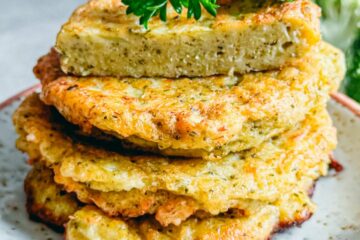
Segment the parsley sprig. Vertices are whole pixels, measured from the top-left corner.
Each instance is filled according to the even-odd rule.
[[[169,2],[174,9],[178,14],[181,14],[184,8],[187,8],[187,17],[190,18],[194,17],[197,20],[199,20],[201,16],[201,9],[202,7],[213,16],[216,16],[219,5],[216,4],[217,0],[121,0],[127,7],[126,14],[133,14],[140,17],[139,23],[147,29],[149,20],[153,17],[159,15],[161,20],[165,22],[167,19],[167,6]],[[278,0],[281,2],[292,2],[295,0]],[[218,1],[221,3],[222,1]]]
[[[201,9],[202,7],[213,16],[216,16],[219,5],[216,4],[216,0],[135,0],[121,0],[127,7],[126,14],[133,14],[140,17],[140,25],[144,25],[145,28],[148,28],[148,23],[151,18],[159,15],[161,20],[166,22],[167,16],[167,5],[169,1],[171,5],[178,14],[181,14],[184,8],[188,9],[187,13],[187,17],[190,18],[194,17],[197,20],[199,20],[201,16]]]

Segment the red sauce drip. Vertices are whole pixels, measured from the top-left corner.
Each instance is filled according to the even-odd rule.
[[[344,167],[333,157],[335,156],[331,156],[331,159],[330,168],[334,169],[337,173],[338,173],[344,170]]]

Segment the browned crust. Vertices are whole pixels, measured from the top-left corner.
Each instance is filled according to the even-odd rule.
[[[68,193],[76,193],[79,200],[84,203],[88,204],[93,203],[108,215],[112,217],[119,217],[134,218],[142,216],[146,214],[154,214],[156,219],[161,225],[166,227],[171,224],[179,225],[182,222],[194,214],[198,208],[195,202],[189,198],[178,196],[173,196],[166,191],[150,192],[146,193],[139,202],[133,205],[129,204],[128,208],[121,207],[120,209],[113,206],[114,199],[110,200],[101,194],[101,193],[94,190],[84,189],[82,185],[61,176],[59,169],[55,167],[53,170],[55,173],[55,182],[62,185]],[[122,200],[117,198],[116,200]]]
[[[274,234],[284,232],[288,229],[297,226],[295,227],[300,227],[303,223],[307,221],[313,216],[313,212],[310,212],[305,210],[292,221],[283,221],[279,222],[278,226],[276,227],[271,235],[268,239],[271,239]],[[316,180],[310,188],[307,190],[309,197],[312,197],[315,190],[317,181]]]
[[[65,215],[65,212],[60,214],[56,214],[53,208],[46,206],[46,203],[41,203],[37,198],[40,193],[35,191],[37,187],[44,191],[48,190],[40,186],[38,186],[39,182],[33,181],[43,169],[39,165],[34,166],[37,170],[33,169],[29,172],[24,181],[24,189],[26,196],[26,209],[29,215],[30,219],[35,221],[44,223],[55,231],[58,232],[63,232],[65,224],[69,221],[69,216]],[[82,205],[77,199],[74,193],[68,193],[60,188],[60,185],[56,185],[56,189],[61,192],[62,196],[68,196],[68,201],[70,201],[79,209]],[[47,173],[51,172],[51,176],[48,175],[49,179],[42,179],[39,181],[44,181],[50,186],[54,184],[52,177],[52,171],[47,171]],[[58,198],[57,201],[63,201],[63,198]],[[46,202],[48,199],[50,202],[50,198],[46,198]]]
[[[97,199],[87,198],[88,199],[87,203],[90,203],[90,199],[91,200],[102,209],[109,214],[108,210],[107,209],[114,213],[115,211],[111,205],[105,206],[107,208],[104,208],[100,205],[109,204],[109,198],[108,196],[104,196]],[[165,214],[159,214],[155,217],[161,222],[160,218],[165,220],[163,222],[165,226],[169,222],[167,218],[161,218],[162,216],[166,216],[166,213],[171,213],[169,217],[173,217],[173,207],[169,207],[170,208],[165,207],[165,211],[160,211]],[[151,205],[153,201],[150,199],[151,200],[146,199],[143,206],[142,202],[137,202],[141,204],[136,205],[136,208],[140,208],[141,210],[145,211],[150,214],[155,214],[156,212],[156,208],[155,210],[151,212],[147,212],[147,209],[149,209],[149,205]],[[80,149],[80,147],[75,150],[82,153],[82,149],[88,153],[91,153],[92,149],[87,147],[89,146],[82,146]],[[72,192],[75,190],[70,188],[76,188],[76,186],[71,186],[73,185],[68,186],[66,183],[59,181],[57,182],[65,186],[66,190]],[[184,216],[184,218],[187,218],[188,212],[187,214],[188,210],[187,208],[186,211],[182,212],[183,211],[179,211],[180,217]],[[120,211],[128,211],[130,207],[126,206],[121,206]],[[298,138],[300,132],[296,132],[293,136],[294,138]],[[168,202],[164,201],[161,205],[166,206]],[[176,207],[176,204],[172,204],[169,201],[169,205],[172,206],[171,205]],[[41,139],[42,138],[40,134],[39,139]],[[56,167],[52,167],[54,171]],[[190,207],[190,212],[193,211]],[[79,199],[82,200],[81,196]],[[135,217],[133,216],[127,216],[130,217]],[[125,195],[121,195],[123,196],[119,198],[121,198]],[[124,197],[123,199],[128,199]],[[253,171],[251,170],[249,169],[249,171]],[[60,175],[62,174],[58,174],[56,175]],[[54,127],[54,125],[51,126]],[[133,209],[136,210],[138,209]]]
[[[344,107],[351,112],[356,116],[360,118],[360,106],[358,103],[351,99],[347,96],[341,93],[337,92],[331,94],[331,98],[336,102],[343,105],[343,107]],[[35,92],[40,89],[41,85],[40,84],[36,84],[24,90],[15,95],[0,103],[0,110],[1,110],[9,106],[9,105],[23,97],[25,97]],[[35,65],[34,70],[38,67],[36,66]]]
[[[284,21],[282,22],[296,21],[300,26],[300,24],[307,27],[300,29],[302,35],[308,34],[312,36],[309,40],[309,44],[314,44],[320,40],[320,36],[319,31],[320,27],[320,23],[319,19],[321,15],[321,10],[316,4],[311,1],[307,0],[296,0],[287,2],[283,1],[280,5],[276,4],[263,9],[249,19],[246,21],[254,21],[258,25],[264,25],[273,22]],[[222,20],[228,18],[227,13],[224,14],[220,12],[217,16],[218,21],[214,25],[222,26],[223,22]],[[238,23],[236,22],[232,24],[232,28],[238,28],[243,26],[244,22]],[[223,0],[224,4],[222,5],[227,5],[230,0]],[[294,20],[294,17],[298,17],[304,22],[300,22],[300,20]]]
[[[34,75],[40,80],[43,85],[45,85],[55,80],[60,77],[65,75],[61,69],[60,68],[60,59],[58,54],[54,48],[50,49],[50,53],[40,58],[37,63],[33,70]]]
[[[180,225],[182,221],[186,220],[188,218],[194,214],[197,208],[197,206],[192,202],[187,200],[181,199],[173,199],[175,200],[170,200],[165,203],[165,204],[160,206],[157,210],[156,212],[155,219],[163,226],[167,226],[171,224]]]
[[[44,223],[52,228],[57,231],[62,231],[68,219],[66,216],[66,220],[60,220],[53,214],[51,209],[47,209],[44,205],[36,205],[33,200],[32,195],[33,194],[30,187],[25,187],[28,199],[27,204],[27,208],[31,218],[43,223]],[[301,224],[310,219],[313,213],[306,208],[302,213],[297,215],[293,221],[281,221],[274,229],[271,236],[269,236],[270,240],[272,235],[277,233],[285,231],[285,230],[294,226],[301,226]],[[223,216],[233,217],[236,216],[244,216],[243,210],[233,209],[228,212],[223,214]],[[233,234],[231,232],[237,230],[234,228],[230,228],[224,233],[226,237],[228,233],[229,234]],[[308,192],[310,196],[311,196],[315,187],[315,182],[314,185],[310,188]],[[181,203],[174,203],[169,207],[181,207]],[[205,214],[203,217],[201,215],[195,215],[200,218],[204,218],[210,217]],[[25,185],[27,184],[25,180]],[[156,215],[155,218],[157,220]]]
[[[30,220],[35,222],[44,224],[55,232],[60,233],[64,233],[65,229],[65,226],[60,224],[56,223],[52,217],[51,219],[51,214],[43,215],[38,211],[39,212],[34,212],[33,209],[28,207],[28,204],[26,204],[26,209],[28,213],[29,217]]]
[[[29,218],[34,221],[43,223],[45,224],[52,229],[57,232],[63,232],[64,230],[64,225],[68,220],[68,218],[65,219],[65,218],[57,216],[53,213],[52,209],[49,209],[40,204],[36,204],[36,202],[34,198],[34,192],[32,191],[32,187],[30,187],[27,180],[25,180],[24,184],[24,188],[26,195],[26,209],[29,215]]]
[[[356,116],[360,118],[360,105],[356,102],[347,96],[342,93],[338,92],[336,92],[331,94],[331,98],[336,102],[340,104],[355,115]],[[19,100],[20,98],[25,97],[35,92],[40,89],[41,85],[40,84],[36,84],[22,91],[15,95],[0,103],[0,110],[1,110],[7,107],[15,101]],[[38,74],[37,78],[41,79],[42,75],[39,73],[35,73]],[[40,66],[36,65],[34,68],[34,71],[39,71],[36,69]],[[53,77],[48,78],[53,80]],[[63,74],[62,71],[61,74]]]
[[[297,226],[301,226],[301,225],[312,217],[313,213],[309,212],[304,212],[302,216],[297,218],[293,220],[295,221],[286,221],[280,222],[278,226],[275,230],[274,233],[277,233],[282,232],[292,227]]]
[[[37,211],[39,212],[29,212],[32,220],[46,224],[48,226],[55,231],[59,232],[63,232],[64,230],[64,224],[60,225],[56,223],[55,219],[50,218],[54,215],[50,214],[47,214],[45,218],[41,215],[39,215],[41,211]],[[280,222],[279,224],[268,238],[269,239],[271,239],[275,234],[283,232],[292,227],[296,226],[300,226],[305,222],[311,218],[313,214],[308,212],[307,214],[303,215],[303,217],[302,218],[298,218],[293,221],[285,222]],[[235,231],[237,230],[235,229],[231,229]],[[229,231],[231,230],[230,228]]]
[[[29,186],[30,180],[28,176],[25,181],[25,189],[27,197],[27,209],[31,218],[31,219],[44,223],[56,231],[63,231],[64,227],[68,220],[70,216],[63,216],[63,218],[58,218],[53,212],[53,210],[48,208],[44,205],[35,203],[32,188],[34,186]],[[295,226],[300,226],[304,222],[310,218],[313,214],[308,209],[304,209],[302,213],[297,215],[293,221],[284,221],[280,222],[274,230],[272,234],[284,231],[288,228]],[[223,214],[222,216],[232,217],[237,216],[244,216],[243,210],[233,209],[228,212]],[[224,237],[228,236],[232,236],[233,232],[236,232],[236,225],[231,227],[224,233]],[[174,203],[169,207],[182,207],[180,203]],[[200,218],[205,218],[210,217],[205,214],[203,217],[199,215],[196,216]],[[310,187],[308,192],[311,193],[314,187]],[[61,186],[57,184],[58,188]],[[49,180],[52,182],[52,179]],[[51,184],[55,184],[54,182]],[[74,197],[74,201],[76,201]],[[271,236],[268,237],[271,238]]]
[[[301,120],[309,107],[317,107],[310,104],[304,104],[301,111],[293,111],[285,104],[290,111],[287,115],[289,122],[283,117],[285,110],[274,107],[279,100],[300,102],[297,96],[304,95],[297,90],[298,94],[293,93],[294,97],[289,94],[273,94],[274,88],[262,96],[259,87],[243,87],[250,91],[236,91],[229,94],[229,102],[215,101],[205,105],[199,100],[191,101],[187,104],[178,104],[174,101],[174,108],[170,109],[165,104],[163,109],[154,109],[163,105],[159,103],[166,96],[161,93],[152,95],[150,90],[146,96],[154,96],[154,98],[149,97],[149,106],[141,108],[136,106],[144,102],[143,98],[129,98],[124,91],[112,91],[118,84],[117,79],[112,79],[105,84],[114,94],[121,93],[117,96],[119,101],[113,101],[104,95],[104,91],[91,92],[86,88],[93,86],[93,80],[102,80],[100,79],[84,78],[83,82],[71,77],[65,78],[60,70],[57,53],[53,50],[49,55],[40,59],[34,71],[44,86],[41,97],[45,104],[55,106],[66,119],[79,127],[86,133],[91,133],[95,128],[119,138],[122,143],[131,142],[135,145],[147,148],[149,152],[161,153],[166,155],[190,157],[219,158],[229,153],[246,149],[255,145],[271,136],[282,132],[292,125]],[[271,130],[265,130],[266,134],[262,134],[250,126],[252,119],[259,119],[261,129],[271,126],[263,119],[268,119],[271,124],[277,119],[278,127]],[[197,106],[201,122],[192,121],[190,105]],[[233,124],[226,113],[227,108],[231,116],[237,117],[244,116],[244,124]],[[245,101],[244,106],[234,107],[234,111],[230,111],[231,107],[230,102],[235,101],[235,95],[240,101]],[[268,77],[269,82],[261,85],[265,87],[277,82]],[[259,94],[263,97],[247,99],[252,93],[255,97]],[[240,132],[240,128],[250,132],[255,134],[247,134]],[[119,104],[125,107],[114,108],[115,104]],[[79,100],[87,103],[79,105]],[[219,93],[220,99],[225,95]],[[288,87],[281,82],[280,86]],[[121,83],[122,89],[127,86]],[[315,90],[311,94],[318,95]],[[302,102],[312,102],[306,99]],[[267,104],[265,108],[261,101]],[[279,99],[275,96],[284,96]],[[75,111],[80,114],[71,114]],[[280,116],[273,114],[279,112]],[[191,99],[186,94],[186,99]],[[196,134],[191,134],[193,129]],[[179,90],[179,93],[187,91]],[[319,105],[323,103],[319,99]],[[126,148],[130,146],[122,144]],[[305,74],[304,79],[308,79]]]

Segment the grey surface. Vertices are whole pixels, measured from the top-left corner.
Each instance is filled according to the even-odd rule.
[[[76,6],[86,1],[84,0],[0,0],[0,79],[1,83],[0,88],[0,102],[28,87],[37,83],[37,81],[32,73],[32,69],[38,58],[49,50],[54,45],[57,32],[59,31],[61,25],[64,23]]]

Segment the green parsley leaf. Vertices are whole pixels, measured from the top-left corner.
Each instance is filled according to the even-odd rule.
[[[127,6],[126,14],[134,14],[140,18],[139,23],[147,29],[149,20],[153,17],[159,15],[162,21],[167,21],[167,8],[168,2],[172,6],[176,13],[181,14],[184,8],[187,8],[187,18],[194,18],[198,21],[201,17],[202,11],[202,7],[213,16],[216,16],[217,12],[218,5],[216,4],[216,0],[135,0],[122,0],[123,4]]]

